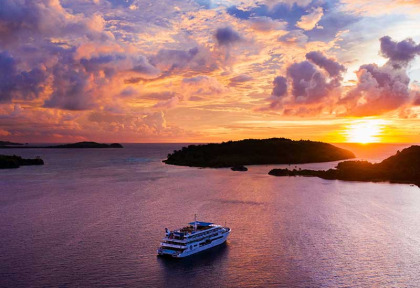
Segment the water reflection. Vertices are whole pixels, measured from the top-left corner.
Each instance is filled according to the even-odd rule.
[[[184,258],[157,257],[158,265],[161,271],[160,275],[164,277],[165,286],[169,287],[178,287],[195,284],[198,285],[204,278],[208,281],[208,274],[215,271],[219,272],[219,269],[215,269],[215,267],[225,267],[229,259],[229,254],[230,246],[226,241],[225,243],[194,255]],[[220,283],[220,275],[216,275],[215,283]],[[207,283],[203,286],[209,285],[211,283]]]

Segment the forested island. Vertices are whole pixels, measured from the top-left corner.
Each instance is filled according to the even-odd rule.
[[[20,166],[29,165],[44,165],[44,161],[40,158],[38,157],[34,159],[25,159],[19,156],[13,155],[12,156],[8,155],[0,155],[0,169],[19,168]]]
[[[86,142],[80,142],[68,144],[57,145],[51,146],[46,147],[48,148],[123,148],[123,146],[122,145],[118,143],[106,144],[93,142],[89,142],[85,141]]]
[[[7,146],[21,146],[24,144],[18,143],[7,141],[0,141],[0,147]]]
[[[420,187],[420,146],[412,146],[401,151],[398,151],[395,155],[388,158],[379,163],[371,163],[367,161],[348,161],[340,162],[336,167],[336,169],[322,170],[304,170],[274,169],[269,172],[270,175],[279,176],[313,176],[325,179],[331,179],[353,181],[384,182],[384,181],[396,183],[407,183],[414,184]]]
[[[89,141],[80,142],[67,144],[53,145],[47,146],[43,145],[24,145],[19,143],[15,143],[7,141],[0,141],[0,148],[123,148],[122,144],[116,143],[108,144],[100,143]]]
[[[167,155],[167,159],[163,161],[167,164],[186,166],[218,168],[244,165],[271,164],[296,164],[334,161],[355,158],[355,155],[350,151],[325,143],[306,140],[295,141],[284,138],[272,138],[268,139],[249,139],[237,141],[230,141],[217,144],[190,145]]]

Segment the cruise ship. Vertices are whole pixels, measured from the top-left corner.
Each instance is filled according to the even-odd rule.
[[[165,228],[166,234],[161,243],[157,251],[158,255],[165,256],[170,256],[176,258],[182,258],[203,251],[221,244],[225,242],[231,230],[230,228],[221,226],[213,223],[196,221],[187,224],[189,225],[180,229],[171,231]]]

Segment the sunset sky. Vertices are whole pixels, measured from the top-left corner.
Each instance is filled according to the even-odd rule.
[[[334,1],[320,0],[249,1],[175,0],[0,0],[0,140],[23,142],[71,142],[89,140],[103,142],[214,142],[247,138],[283,137],[331,142],[391,142],[420,143],[420,0],[377,1],[351,0]]]

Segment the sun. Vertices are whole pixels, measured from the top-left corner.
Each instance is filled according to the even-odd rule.
[[[346,134],[347,142],[354,143],[360,143],[364,144],[381,142],[381,135],[384,129],[386,122],[385,120],[377,119],[366,119],[362,120],[356,120],[351,123],[346,129],[345,134]]]

